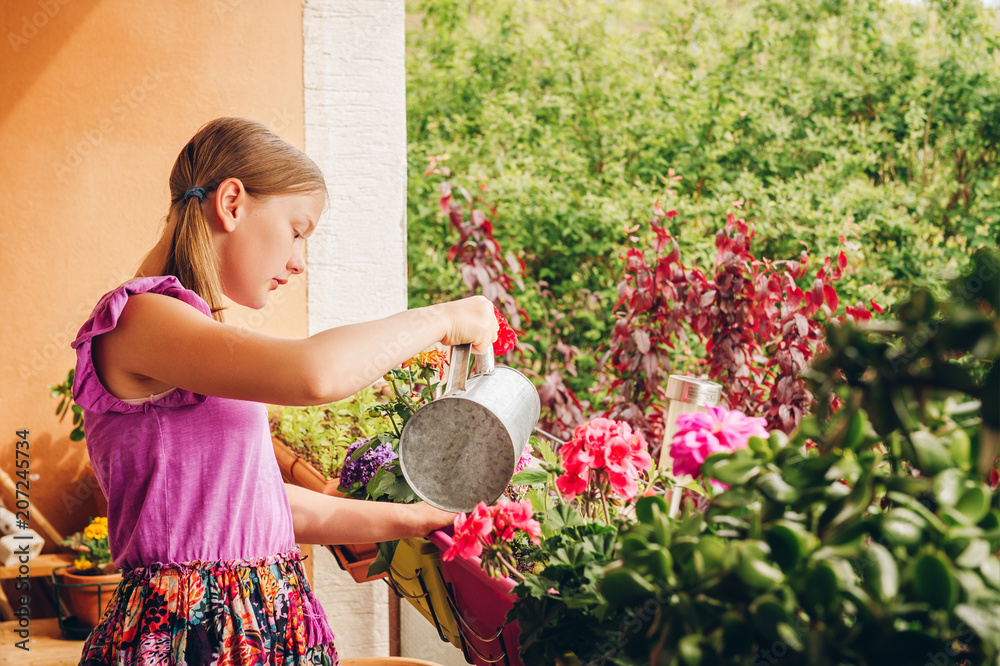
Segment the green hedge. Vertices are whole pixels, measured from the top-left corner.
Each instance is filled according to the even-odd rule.
[[[438,176],[424,176],[429,156],[446,154],[454,177],[496,205],[495,234],[505,248],[525,257],[527,293],[517,296],[532,318],[528,337],[538,346],[537,366],[553,334],[589,352],[606,339],[621,268],[618,256],[628,225],[646,233],[654,199],[682,213],[671,224],[684,252],[707,268],[714,257],[714,238],[734,200],[744,200],[742,214],[756,224],[758,254],[774,259],[796,259],[804,241],[816,261],[839,250],[839,235],[851,243],[849,273],[838,288],[843,301],[892,301],[915,285],[927,285],[940,294],[942,278],[965,267],[973,247],[998,243],[1000,222],[1000,13],[974,2],[912,4],[872,1],[762,0],[740,3],[705,0],[640,0],[598,3],[573,0],[410,0],[407,39],[409,167],[408,225],[411,306],[463,293],[459,273],[444,256],[456,238],[436,205]],[[672,167],[682,178],[668,195],[663,179]],[[550,284],[551,296],[539,295],[539,280]]]

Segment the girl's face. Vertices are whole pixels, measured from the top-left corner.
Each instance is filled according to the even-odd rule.
[[[304,248],[305,240],[314,230],[325,204],[323,192],[279,195],[263,198],[245,197],[245,203],[235,213],[236,224],[217,245],[223,291],[233,302],[256,309],[264,308],[268,301],[269,293],[285,283],[291,275],[301,273],[305,269]]]

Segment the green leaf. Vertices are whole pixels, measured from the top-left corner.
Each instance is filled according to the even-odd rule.
[[[703,651],[700,643],[703,638],[699,635],[689,635],[681,638],[678,644],[678,650],[685,666],[701,666],[703,658]]]
[[[969,604],[961,604],[956,606],[954,612],[957,617],[969,627],[986,643],[990,645],[1000,645],[1000,613],[997,613],[996,607],[986,608]]]
[[[990,509],[990,494],[982,484],[977,484],[973,486],[965,488],[955,505],[956,510],[966,516],[972,524],[980,522],[986,516]]]
[[[529,467],[513,475],[510,481],[510,485],[540,485],[546,483],[549,474],[543,469],[539,467]]]
[[[739,561],[737,568],[737,573],[742,581],[751,588],[759,590],[772,590],[783,582],[785,577],[782,571],[765,560],[766,556],[763,550],[751,540],[740,543]]]
[[[867,416],[864,411],[854,411],[849,414],[847,427],[845,431],[843,440],[841,444],[844,449],[854,449],[864,441],[864,435],[866,430],[869,426]]]
[[[731,459],[725,462],[719,462],[711,469],[711,476],[721,482],[733,486],[742,486],[761,470],[758,464],[753,458],[747,459]]]
[[[958,601],[959,589],[957,581],[950,571],[946,562],[940,556],[928,554],[920,557],[914,565],[912,584],[916,598],[929,603],[932,607],[950,611]]]
[[[579,512],[573,506],[566,504],[558,504],[547,512],[545,518],[545,524],[553,530],[553,532],[558,532],[569,527],[581,526],[586,524]]]
[[[837,574],[829,562],[819,562],[806,576],[802,592],[803,599],[813,608],[827,608],[837,599],[839,587]]]
[[[641,522],[650,525],[659,520],[665,520],[669,510],[669,506],[664,497],[657,495],[653,495],[645,497],[641,497],[636,501],[635,508],[635,514],[637,519]]]
[[[926,476],[934,476],[950,467],[952,463],[949,453],[939,438],[926,431],[919,430],[910,433],[910,440],[917,454],[917,460],[913,461],[919,470]]]
[[[778,473],[772,472],[767,472],[759,476],[756,480],[756,486],[764,495],[770,499],[783,504],[790,504],[794,502],[799,498],[800,494],[794,487],[784,481]]]
[[[972,569],[977,569],[982,566],[990,555],[990,549],[989,545],[985,540],[979,539],[974,539],[969,544],[955,560],[955,564],[960,567]]]
[[[872,542],[864,549],[857,572],[863,586],[881,602],[888,603],[896,597],[899,589],[899,571],[895,560],[890,552],[880,544]]]
[[[803,527],[790,521],[783,521],[768,528],[765,533],[765,537],[771,549],[773,559],[784,572],[789,573],[799,565],[819,544],[818,538]]]
[[[758,499],[758,496],[752,491],[740,488],[732,488],[714,497],[712,501],[713,506],[726,510],[738,509],[745,507]]]
[[[613,605],[623,607],[638,605],[656,594],[656,588],[648,582],[632,568],[620,567],[608,571],[601,582],[599,588],[604,597]]]

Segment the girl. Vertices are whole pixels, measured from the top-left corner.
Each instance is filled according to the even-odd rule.
[[[206,124],[180,152],[170,175],[171,203],[162,237],[141,263],[135,279],[104,295],[72,344],[77,352],[74,397],[84,410],[87,447],[99,483],[108,500],[111,551],[124,576],[103,619],[87,639],[80,664],[337,664],[338,660],[325,614],[309,588],[297,544],[360,543],[423,535],[450,522],[454,516],[423,503],[402,505],[335,498],[283,484],[270,441],[265,404],[316,405],[344,398],[369,385],[388,370],[431,345],[468,343],[482,352],[494,341],[498,327],[490,301],[479,297],[407,311],[378,321],[330,329],[301,340],[275,339],[224,324],[222,296],[253,309],[265,307],[270,293],[304,270],[303,243],[315,228],[326,201],[325,178],[309,158],[256,122],[226,117]]]

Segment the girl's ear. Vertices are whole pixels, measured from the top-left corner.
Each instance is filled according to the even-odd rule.
[[[228,232],[232,232],[245,216],[249,197],[241,181],[236,178],[227,178],[217,187],[215,201],[215,211],[224,230]]]

